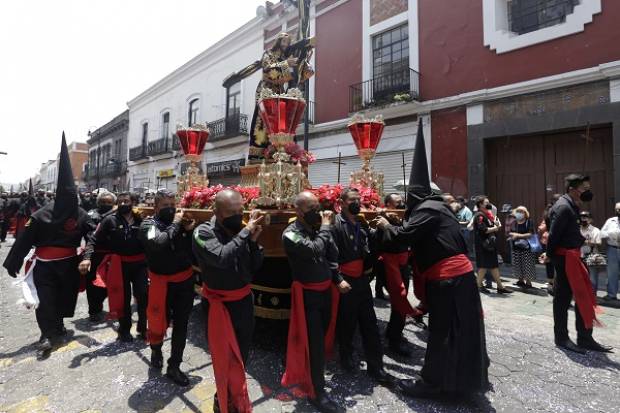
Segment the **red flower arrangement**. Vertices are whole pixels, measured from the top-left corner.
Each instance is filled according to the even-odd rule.
[[[305,150],[294,142],[290,142],[284,145],[284,151],[289,155],[291,160],[295,163],[300,162],[304,165],[308,165],[314,163],[316,159],[315,155],[311,152]],[[270,144],[263,152],[263,156],[268,159],[271,159],[273,155],[277,152],[277,150],[274,145]]]
[[[199,187],[193,188],[185,193],[181,199],[180,206],[184,208],[190,208],[207,209],[211,208],[217,193],[225,189],[233,189],[241,194],[246,208],[250,207],[253,200],[259,197],[260,193],[259,187],[251,187],[229,186],[225,187],[220,184],[209,187]]]
[[[319,201],[323,209],[332,210],[336,212],[340,212],[340,208],[338,202],[343,189],[349,187],[340,184],[334,185],[326,184],[311,190],[319,199]],[[360,193],[362,208],[368,210],[374,210],[380,205],[381,201],[377,192],[373,188],[357,185],[350,185],[350,187],[356,188]]]

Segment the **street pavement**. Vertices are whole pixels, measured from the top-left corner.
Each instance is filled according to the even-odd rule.
[[[86,297],[81,293],[75,317],[65,321],[71,337],[46,360],[36,360],[35,342],[40,338],[33,312],[19,305],[20,287],[2,268],[0,272],[0,412],[17,413],[48,412],[211,412],[215,387],[211,362],[204,336],[204,316],[199,302],[196,298],[182,369],[190,374],[191,386],[181,389],[163,376],[162,372],[149,369],[150,349],[142,342],[124,344],[117,342],[113,322],[91,325],[88,319]],[[538,294],[515,293],[509,296],[483,295],[488,351],[491,359],[490,374],[492,389],[482,396],[469,400],[445,402],[412,400],[397,392],[377,385],[364,374],[364,367],[359,374],[343,373],[334,362],[329,364],[327,386],[333,396],[351,412],[511,412],[617,412],[620,408],[620,354],[568,354],[553,346],[552,298],[540,290]],[[306,401],[293,399],[279,384],[283,369],[286,323],[258,320],[254,346],[247,369],[249,390],[255,412],[315,412]],[[414,352],[411,358],[384,356],[387,371],[401,378],[416,377],[423,362],[426,332],[408,323],[405,334]],[[595,338],[620,350],[620,309],[607,308],[600,318],[606,327],[596,329]],[[377,300],[375,304],[381,331],[385,329],[389,315],[389,307],[385,301]],[[4,261],[11,240],[0,247],[0,262]],[[571,310],[569,325],[574,339],[574,315]],[[164,346],[164,355],[170,354],[168,339]]]

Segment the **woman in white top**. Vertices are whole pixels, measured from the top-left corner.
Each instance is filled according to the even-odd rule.
[[[605,258],[600,252],[602,246],[602,242],[599,229],[592,224],[592,217],[590,212],[584,210],[580,214],[580,229],[581,235],[586,239],[581,249],[581,255],[588,269],[595,294],[598,290],[599,276],[605,272]]]
[[[606,240],[607,244],[607,272],[608,280],[606,300],[612,300],[617,301],[618,286],[620,267],[620,201],[615,206],[616,216],[608,219],[601,230],[601,238]]]

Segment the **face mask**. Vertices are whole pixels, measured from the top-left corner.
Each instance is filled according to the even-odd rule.
[[[361,209],[361,207],[359,203],[358,202],[354,202],[348,205],[348,210],[352,215],[356,215],[360,213]]]
[[[617,209],[616,214],[620,220],[620,210],[618,210]]]
[[[132,210],[132,205],[123,204],[118,206],[118,211],[121,215],[125,215],[131,212]]]
[[[172,207],[161,208],[158,214],[159,219],[163,222],[166,223],[172,223],[176,209]]]
[[[110,211],[113,207],[112,205],[102,205],[98,207],[98,211],[100,214],[104,214]]]
[[[405,209],[405,205],[404,203],[400,203],[395,206],[395,209],[399,210],[403,210]]]
[[[520,213],[515,213],[515,218],[520,221],[524,219],[525,216],[524,213],[522,213],[518,212]]]
[[[586,220],[582,220],[580,221],[581,225],[582,226],[587,227],[588,225],[588,221]]]
[[[580,194],[580,200],[583,202],[588,202],[592,201],[593,197],[593,194],[591,190],[586,190]]]
[[[322,218],[318,210],[313,209],[303,214],[303,217],[304,221],[310,226],[314,228],[318,227],[320,224]]]
[[[484,207],[488,210],[492,210],[492,208],[493,208],[491,204],[488,204]]]
[[[223,219],[222,224],[222,225],[230,231],[234,233],[238,233],[241,229],[242,225],[243,215],[241,214],[236,214]]]

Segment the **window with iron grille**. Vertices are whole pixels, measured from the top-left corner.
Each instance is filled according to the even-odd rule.
[[[148,142],[148,122],[144,122],[142,126],[142,145],[144,151],[147,146]]]
[[[169,124],[170,114],[169,112],[165,112],[162,116],[162,129],[161,127],[162,133],[161,138],[168,138],[169,136]]]
[[[373,87],[374,97],[378,99],[378,95],[384,92],[388,94],[397,91],[409,89],[409,51],[408,24],[404,24],[374,36],[372,40],[373,54]]]
[[[575,6],[579,4],[581,0],[508,0],[508,21],[511,32],[521,35],[527,33],[564,23],[567,16],[573,13]]]
[[[188,111],[188,126],[191,126],[197,123],[198,123],[199,100],[199,99],[198,98],[192,99],[189,104]]]

